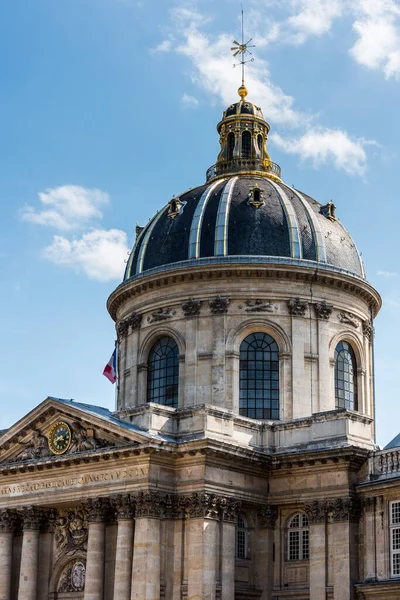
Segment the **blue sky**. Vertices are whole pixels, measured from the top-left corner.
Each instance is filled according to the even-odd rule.
[[[174,195],[204,182],[205,170],[216,161],[219,141],[215,129],[225,107],[235,100],[241,72],[232,68],[231,42],[240,35],[240,3],[232,0],[165,1],[155,0],[20,0],[0,3],[0,198],[2,213],[0,225],[1,359],[0,392],[3,406],[0,427],[8,427],[49,395],[114,407],[114,388],[101,374],[112,351],[115,336],[113,323],[105,310],[106,298],[120,281],[137,222],[142,224]],[[337,214],[353,235],[365,263],[368,279],[383,295],[384,306],[376,322],[376,371],[379,444],[385,444],[398,433],[398,375],[400,364],[400,298],[398,174],[399,166],[400,6],[393,0],[245,0],[247,28],[257,47],[247,77],[250,99],[260,104],[271,127],[269,149],[272,160],[281,165],[284,180],[325,203],[332,198],[337,206]]]

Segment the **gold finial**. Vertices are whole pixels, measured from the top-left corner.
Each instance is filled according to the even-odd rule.
[[[241,11],[242,21],[242,39],[241,44],[235,40],[232,43],[236,45],[231,48],[234,58],[239,55],[241,55],[240,62],[233,65],[234,67],[241,64],[242,70],[242,85],[238,88],[238,93],[242,100],[243,101],[247,95],[248,91],[245,85],[245,65],[249,62],[254,62],[254,58],[251,58],[245,61],[246,54],[252,55],[248,48],[254,48],[256,45],[249,45],[252,40],[252,38],[249,39],[247,43],[244,43],[244,19],[243,6]]]

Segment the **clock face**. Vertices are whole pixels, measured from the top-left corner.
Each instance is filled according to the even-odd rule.
[[[53,454],[60,455],[64,453],[69,449],[72,439],[71,430],[67,423],[62,422],[58,422],[51,428],[48,439],[49,447]]]

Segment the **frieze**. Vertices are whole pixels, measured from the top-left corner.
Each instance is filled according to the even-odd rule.
[[[308,302],[299,298],[292,298],[287,301],[287,303],[290,314],[293,316],[304,316],[308,306]]]
[[[172,310],[169,308],[161,308],[152,313],[151,316],[148,316],[147,321],[150,323],[159,322],[167,320],[173,317],[176,313],[176,311]]]
[[[318,319],[324,320],[328,320],[332,313],[333,307],[333,305],[329,304],[324,300],[324,301],[319,302],[314,304],[314,308],[315,314]]]
[[[211,313],[216,315],[219,314],[226,314],[230,303],[230,298],[218,296],[212,299],[209,299],[209,304],[211,311]]]
[[[54,527],[54,534],[57,551],[68,555],[73,555],[77,550],[87,550],[88,528],[86,511],[82,508],[72,508],[70,509],[60,509],[57,516]]]
[[[357,317],[351,313],[346,311],[341,311],[343,312],[338,313],[338,318],[340,322],[344,324],[349,325],[357,329],[359,324],[358,321]]]
[[[189,298],[189,299],[183,302],[181,306],[185,317],[192,317],[200,315],[200,311],[202,303],[200,300],[192,299],[194,298]]]
[[[254,300],[248,300],[244,302],[245,307],[243,309],[247,312],[265,312],[272,313],[279,308],[276,304],[275,307],[271,301],[267,301],[260,299]],[[243,308],[241,304],[238,308]]]
[[[278,507],[274,505],[267,504],[259,506],[257,510],[258,524],[259,522],[260,527],[266,527],[264,528],[274,529],[278,516]]]

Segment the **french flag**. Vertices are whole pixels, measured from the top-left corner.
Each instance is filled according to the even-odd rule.
[[[117,348],[115,348],[113,353],[110,359],[105,367],[103,371],[103,375],[112,383],[114,384],[116,382],[117,378],[117,369],[116,362]]]

